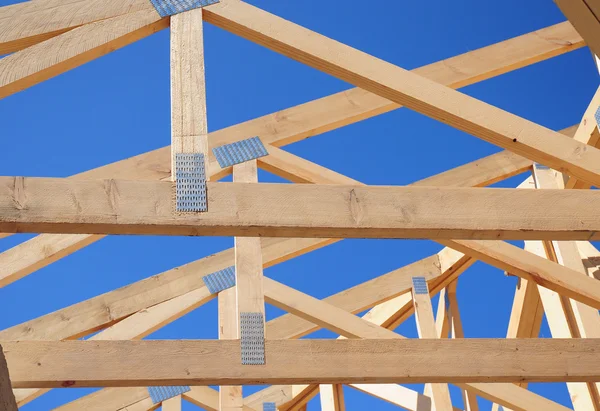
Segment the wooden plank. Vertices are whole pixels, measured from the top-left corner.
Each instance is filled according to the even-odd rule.
[[[451,323],[450,327],[451,329],[452,338],[465,338],[458,303],[456,290],[457,288],[458,280],[454,280],[447,288],[448,293],[447,294],[449,304],[448,313]],[[463,402],[465,405],[465,411],[479,411],[479,408],[476,396],[472,390],[463,388],[461,391],[463,398]]]
[[[330,384],[325,384],[320,386],[320,397],[321,409],[324,411],[344,411],[346,410],[344,399],[343,386],[339,384],[332,385]]]
[[[419,338],[426,339],[434,339],[438,338],[436,330],[432,304],[429,295],[429,291],[426,284],[427,291],[421,294],[415,286],[415,279],[413,276],[412,298],[415,311],[415,316]],[[449,389],[447,384],[430,384],[433,402],[436,411],[449,411],[453,410]]]
[[[208,133],[206,113],[206,96],[204,58],[203,17],[203,12],[200,8],[177,14],[171,17],[171,152],[171,161],[172,179],[175,180],[175,155],[179,153],[199,153],[204,155],[205,161],[205,170],[208,170]]]
[[[511,239],[592,240],[600,238],[600,224],[595,211],[600,207],[600,196],[592,190],[522,190],[494,188],[384,187],[313,185],[209,183],[208,212],[181,215],[172,209],[172,183],[113,180],[79,181],[49,178],[0,177],[0,232],[42,232],[126,234],[199,235],[289,237],[341,237],[352,238]],[[538,207],[550,203],[552,207]]]
[[[441,383],[540,381],[545,382],[576,381],[593,381],[599,379],[600,361],[600,341],[593,339],[467,339],[305,340],[267,340],[266,344],[269,360],[265,366],[249,367],[240,364],[240,342],[221,340],[189,341],[36,341],[2,342],[9,367],[13,386],[17,388],[55,388],[63,386],[66,380],[75,387],[108,386],[180,385],[257,384],[294,384],[312,382],[320,384],[381,383],[415,383],[427,381]],[[158,355],[164,360],[159,362],[150,360]],[[302,367],[298,367],[298,358],[303,358]],[[89,366],[81,367],[82,362]]]
[[[244,398],[244,404],[249,408],[257,410],[262,410],[264,402],[274,402],[278,407],[292,398],[292,385],[280,385],[278,386],[271,386],[265,389],[259,391]]]
[[[600,55],[600,43],[598,40],[598,36],[600,33],[600,23],[597,16],[592,11],[588,5],[594,5],[596,0],[587,0],[587,2],[583,0],[556,0],[556,3],[564,14],[571,22],[586,41],[587,44],[595,55]]]
[[[155,10],[149,9],[108,19],[89,24],[59,35],[34,46],[5,57],[0,60],[0,99],[44,81],[152,34],[168,26],[169,22],[167,18],[161,18]]]
[[[418,393],[400,385],[394,384],[349,384],[350,387],[381,399],[391,404],[396,405],[404,409],[412,411],[433,411],[431,398],[427,396]]]
[[[224,340],[239,340],[238,327],[238,318],[236,300],[236,290],[233,288],[219,292],[218,302],[219,324],[219,339]],[[218,410],[223,411],[237,411],[242,410],[244,403],[241,386],[220,386],[218,398]]]
[[[237,337],[241,339],[241,322],[240,320],[242,313],[261,313],[263,320],[262,325],[265,332],[265,302],[263,286],[263,267],[261,249],[261,241],[259,237],[235,237],[235,261],[236,283],[236,302],[238,321]],[[251,190],[255,190],[259,185],[254,183],[258,183],[257,164],[256,160],[252,160],[241,164],[234,165],[233,178],[234,182]]]
[[[579,331],[568,299],[549,289],[538,286],[540,296],[544,309],[549,328],[553,338],[580,338]],[[597,402],[595,400],[597,392],[595,385],[591,383],[575,382],[568,382],[567,386],[573,406],[574,410],[595,410]],[[556,258],[553,254],[554,248],[546,248],[544,243],[537,241],[525,241],[525,249],[538,256],[545,258]]]
[[[235,2],[230,4],[217,4],[205,10],[205,17],[209,22],[303,63],[328,73],[380,96],[412,109],[530,159],[554,168],[592,184],[600,184],[600,150],[569,139],[546,128],[410,72],[289,22],[243,2]]]
[[[55,411],[76,411],[81,410],[92,411],[121,410],[131,405],[150,398],[148,391],[145,387],[129,387],[127,388],[107,388],[90,394],[56,408]]]
[[[12,391],[11,378],[10,380],[9,372],[2,345],[0,345],[0,409],[7,411],[17,411],[18,409],[16,401]]]
[[[173,397],[162,402],[162,410],[165,411],[181,411],[182,407],[182,399],[180,395]]]
[[[600,300],[595,295],[600,289],[600,285],[593,279],[580,275],[576,271],[552,262],[504,242],[491,241],[458,240],[452,241],[442,240],[443,244],[490,264],[524,278],[533,280],[540,285],[566,296],[600,309]],[[567,282],[571,284],[566,288],[562,288]]]
[[[208,411],[219,411],[219,393],[215,390],[209,387],[201,386],[191,386],[189,391],[183,394],[182,393],[182,398],[191,403]]]
[[[13,53],[85,24],[122,15],[143,11],[153,10],[152,4],[141,0],[124,0],[92,1],[81,0],[67,2],[35,1],[22,3],[0,8],[0,55]]]
[[[284,145],[306,138],[395,109],[398,105],[361,89],[355,89],[335,94],[279,112],[271,114],[209,134],[210,147],[238,140],[241,136],[258,135],[276,145]],[[570,24],[565,22],[419,68],[414,71],[430,79],[452,87],[461,87],[582,47],[584,42]],[[169,163],[170,149],[166,147],[81,174],[81,178],[111,178],[160,179],[170,175]],[[474,174],[466,167],[455,169],[456,172],[464,171],[461,186],[477,186],[484,181],[497,181],[503,174],[509,176],[523,167],[531,167],[531,162],[511,153],[505,152],[507,159],[497,155],[497,162],[489,161],[476,164],[478,172]],[[13,265],[0,261],[0,271],[14,266],[15,280],[52,262],[51,256],[41,258],[38,262],[27,263],[30,250],[19,252],[20,245],[14,249]],[[212,157],[207,174],[216,179],[231,173],[231,168],[222,170]],[[445,173],[438,177],[448,176],[448,182],[438,179],[438,183],[431,181],[435,185],[457,184],[457,173]],[[56,242],[46,237],[39,246],[41,250]],[[12,271],[5,273],[0,272],[0,277],[12,277]],[[90,242],[97,241],[102,236],[90,236]],[[21,3],[13,7],[21,7],[32,3]],[[478,177],[489,172],[489,178]],[[505,172],[498,174],[497,167]],[[6,11],[9,7],[3,7],[0,11]],[[0,254],[1,261],[4,254]]]

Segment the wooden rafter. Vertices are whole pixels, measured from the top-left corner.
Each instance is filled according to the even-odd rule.
[[[235,235],[236,247],[0,332],[11,372],[13,391],[0,360],[0,403],[6,408],[25,404],[53,387],[102,385],[108,387],[59,409],[164,410],[181,411],[182,399],[214,411],[258,411],[266,400],[274,401],[281,411],[305,411],[307,402],[320,392],[323,410],[344,411],[343,383],[409,410],[453,410],[446,383],[453,383],[462,389],[466,411],[478,411],[476,394],[512,410],[563,410],[567,409],[524,389],[529,381],[566,381],[576,410],[599,409],[600,290],[592,257],[600,254],[587,240],[600,239],[597,220],[598,199],[595,190],[562,190],[600,184],[600,133],[593,118],[600,101],[600,89],[596,93],[572,139],[453,90],[583,46],[583,40],[567,22],[408,72],[237,0],[229,0],[162,19],[148,0],[103,0],[35,1],[0,8],[0,53],[15,53],[0,61],[0,99],[160,30],[171,26],[172,146],[65,179],[0,178],[0,239],[15,232],[47,233],[0,254],[0,287],[111,234]],[[507,149],[501,152],[404,187],[372,187],[290,154],[279,147],[398,108],[403,105]],[[360,87],[211,133],[207,133],[203,54],[203,19]],[[321,300],[263,276],[263,269],[348,237],[374,238],[429,238],[447,246],[438,253]],[[517,339],[464,339],[456,294],[456,280],[477,258],[520,277],[507,336]],[[220,341],[137,341],[215,297],[200,278],[233,265],[236,269],[236,287],[219,292]],[[208,183],[208,213],[186,215],[173,211],[174,154],[180,153],[204,154],[208,179],[214,181],[233,172],[234,183]],[[290,313],[265,323],[267,364],[249,367],[240,364],[239,312],[264,312],[264,300]],[[269,155],[234,167],[220,168],[209,149],[259,134]],[[594,30],[599,31],[600,6],[593,0],[557,1],[595,52]],[[220,391],[194,385],[188,392],[154,405],[146,389],[119,386],[222,384]],[[532,169],[539,190],[478,189]],[[297,183],[315,183],[307,186],[257,184],[257,166]],[[391,330],[415,313],[421,339],[409,340]],[[341,334],[337,340],[296,340],[322,327]],[[536,340],[543,306],[555,339]],[[241,384],[276,384],[244,399]],[[427,280],[428,293],[409,292],[415,274]],[[425,396],[395,384],[427,381]],[[526,239],[527,252],[498,239]],[[441,292],[436,324],[429,298]],[[101,330],[87,341],[55,341],[75,339]],[[551,166],[565,175],[541,169],[535,162]],[[370,309],[361,319],[354,314]],[[531,188],[531,178],[522,187]]]

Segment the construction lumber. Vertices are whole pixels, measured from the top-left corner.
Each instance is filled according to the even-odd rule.
[[[161,18],[155,10],[151,9],[107,19],[89,24],[59,35],[29,48],[19,51],[0,60],[0,99],[65,72],[168,27],[169,21],[165,18]]]
[[[152,4],[143,0],[111,0],[107,1],[95,0],[79,0],[66,2],[40,1],[25,2],[0,8],[0,55],[12,53],[38,43],[85,24],[123,15],[132,14],[139,11],[154,11]]]
[[[278,146],[288,144],[395,109],[401,106],[359,88],[355,88],[233,126],[209,134],[209,146],[214,146],[239,140],[240,136],[258,135]],[[584,46],[581,38],[568,22],[555,25],[508,40],[415,69],[416,73],[451,87],[463,87]],[[62,241],[69,245],[61,247],[52,246],[58,243],[57,235],[41,235],[0,255],[0,285],[14,281],[90,243],[99,240],[102,236],[89,235],[80,241],[73,235],[63,235]],[[76,178],[160,179],[170,175],[169,162],[169,146],[77,175]],[[532,166],[530,161],[507,151],[488,157],[489,161],[472,163],[477,167],[478,173],[474,174],[466,167],[455,169],[464,172],[462,186],[483,186],[485,181],[498,182],[503,174],[507,178]],[[217,180],[231,172],[231,168],[222,170],[212,158],[207,175]],[[479,174],[489,173],[489,179],[480,179]],[[443,180],[437,179],[438,185],[447,185]],[[447,184],[457,184],[452,177]],[[31,3],[22,3],[14,6],[22,7]],[[54,254],[44,252],[54,248]],[[0,11],[5,11],[10,7],[3,7]]]
[[[556,0],[555,2],[585,40],[594,55],[600,55],[600,41],[597,40],[600,33],[600,23],[599,19],[600,13],[600,6],[596,0]]]
[[[412,298],[415,311],[415,316],[419,338],[424,339],[434,339],[438,338],[436,331],[433,309],[429,295],[429,291],[427,285],[422,277],[418,278],[413,277],[412,294]],[[449,389],[447,384],[430,384],[430,386],[433,402],[436,411],[452,411],[452,404]],[[422,279],[424,284],[419,284]]]
[[[170,18],[171,36],[171,52],[170,56],[171,66],[171,163],[172,179],[175,180],[176,165],[175,160],[176,154],[187,153],[195,153],[204,155],[204,169],[208,170],[208,131],[206,111],[206,96],[204,54],[203,16],[202,8],[198,8],[174,15]]]
[[[320,386],[320,394],[321,410],[326,411],[345,411],[346,409],[344,400],[343,385],[337,384],[325,384]]]
[[[303,63],[383,97],[511,151],[592,184],[600,184],[600,150],[569,139],[553,131],[406,70],[318,34],[243,2],[218,3],[205,11],[206,20],[218,26]]]
[[[219,292],[218,303],[219,329],[219,339],[224,340],[239,340],[238,323],[238,315],[236,303],[236,289],[231,288]],[[217,409],[220,411],[241,411],[244,404],[242,392],[242,386],[219,386]]]
[[[173,397],[163,401],[161,405],[162,405],[162,410],[165,411],[181,411],[182,409],[182,401],[181,394],[177,396]]]
[[[51,178],[0,177],[0,232],[94,233],[99,234],[134,234],[304,237],[474,239],[500,239],[594,240],[600,238],[600,227],[596,212],[600,205],[600,195],[593,190],[516,190],[512,189],[415,187],[374,187],[315,185],[209,183],[208,212],[180,214],[173,210],[172,187],[170,182],[149,182],[114,180],[81,181]],[[544,208],[540,204],[553,205]]]
[[[2,345],[0,345],[0,408],[4,411],[17,411],[18,409],[16,401],[12,391],[11,378],[10,380],[9,372]]]
[[[240,364],[240,342],[223,340],[189,341],[36,341],[2,342],[14,388],[56,388],[66,386],[85,387],[104,386],[108,387],[158,385],[293,384],[312,382],[321,384],[442,382],[449,383],[484,382],[522,382],[594,381],[600,379],[600,342],[596,339],[466,339],[306,340],[267,340],[265,345],[270,358],[265,366],[249,367]],[[302,364],[299,368],[298,358],[303,358]],[[159,354],[162,361],[153,361]]]
[[[76,411],[80,410],[93,411],[119,410],[126,409],[130,406],[138,403],[142,401],[148,401],[152,404],[148,390],[144,387],[129,387],[127,388],[107,388],[95,392],[56,408],[54,411]]]

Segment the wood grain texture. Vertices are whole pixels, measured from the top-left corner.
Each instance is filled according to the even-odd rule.
[[[13,53],[88,23],[136,12],[154,10],[150,2],[142,0],[81,0],[69,1],[31,1],[0,8],[0,55]]]
[[[592,10],[595,8],[597,12],[599,8],[596,0],[556,0],[557,5],[586,41],[587,44],[595,55],[600,55],[600,41],[597,40],[600,33],[600,23],[597,16]]]
[[[549,166],[590,183],[600,185],[600,150],[569,139],[553,131],[478,100],[435,82],[301,27],[243,2],[218,3],[206,9],[205,17],[208,21],[218,26],[310,66],[318,69],[378,95],[445,123],[530,159]]]
[[[179,385],[323,383],[382,383],[451,382],[592,381],[599,378],[600,362],[600,341],[593,339],[568,340],[554,339],[458,339],[412,340],[408,339],[366,340],[267,340],[266,349],[269,353],[269,363],[263,366],[245,367],[239,363],[240,347],[238,341],[72,341],[50,342],[34,341],[2,342],[14,387],[20,388],[43,387],[61,387],[68,381],[79,387],[92,386],[155,385]],[[159,355],[164,361],[149,361]],[[298,358],[303,358],[302,367],[298,367]]]
[[[320,402],[322,411],[346,411],[343,389],[343,385],[337,384],[332,385],[330,384],[325,384],[320,386]]]
[[[208,212],[178,214],[173,210],[171,182],[144,182],[117,180],[76,181],[68,179],[0,177],[0,232],[28,232],[114,234],[206,235],[231,236],[369,238],[492,239],[594,240],[600,238],[600,226],[596,210],[600,208],[600,194],[591,190],[528,190],[473,188],[396,187],[266,184],[208,183]]]
[[[76,411],[81,410],[92,411],[121,410],[129,406],[145,400],[150,399],[148,391],[145,387],[130,387],[126,388],[106,388],[70,402],[54,409],[54,411]]]
[[[432,304],[430,299],[429,292],[424,294],[418,293],[413,282],[412,293],[412,298],[415,311],[415,317],[419,339],[435,339],[439,338],[436,331],[435,321]],[[427,386],[431,391],[431,395],[436,411],[453,411],[452,403],[448,386],[447,384],[433,383]]]
[[[0,331],[0,339],[9,340],[57,340],[79,338],[88,334],[105,328],[137,312],[193,291],[205,288],[202,277],[230,266],[234,260],[234,249],[226,250],[112,291],[12,327]],[[288,260],[301,253],[313,250],[316,244],[323,246],[329,243],[323,240],[303,239],[288,239],[282,240],[262,239],[264,265],[268,267]]]
[[[254,135],[269,136],[269,141],[279,146],[312,136],[397,108],[396,104],[360,89],[353,89],[223,129],[209,134],[210,147]],[[446,85],[457,87],[468,85],[577,48],[582,46],[582,41],[569,23],[562,23],[416,69],[417,73]],[[426,185],[438,185],[483,186],[525,170],[531,166],[531,161],[509,152],[504,152],[422,181]],[[105,178],[164,179],[170,175],[170,148],[166,147],[80,174],[77,178]],[[4,254],[0,254],[0,277],[11,282],[54,261],[53,254],[33,261],[28,257],[37,253],[24,244],[15,247],[13,254],[7,255],[9,262],[3,261]],[[218,179],[231,172],[231,168],[221,169],[211,154],[208,172],[209,178]],[[55,243],[54,239],[42,236],[40,247]],[[89,243],[99,240],[101,236],[86,236]],[[65,255],[60,248],[54,248],[58,257]],[[279,158],[270,161],[276,165],[271,171],[276,171]],[[72,235],[66,243],[75,243]],[[458,182],[460,172],[462,181]],[[382,104],[387,108],[382,111]],[[282,176],[288,178],[290,173]]]
[[[12,391],[11,378],[10,380],[9,372],[2,345],[0,345],[0,408],[4,411],[16,411],[18,410],[16,401]]]
[[[218,303],[219,339],[224,340],[239,340],[238,325],[238,315],[236,301],[236,288],[231,288],[219,292]],[[218,396],[218,409],[221,411],[241,411],[244,404],[242,386],[220,386]]]
[[[154,33],[168,26],[168,19],[160,17],[156,11],[151,9],[103,20],[80,27],[31,47],[8,56],[0,60],[0,99],[46,80]]]
[[[171,17],[171,137],[172,173],[175,169],[175,154],[180,153],[200,153],[204,155],[206,171],[208,167],[208,134],[206,110],[206,96],[204,54],[203,12],[200,8],[177,14]]]

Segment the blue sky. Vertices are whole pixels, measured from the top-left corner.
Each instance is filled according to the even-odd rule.
[[[3,153],[0,175],[14,175],[63,177],[170,144],[169,34],[166,30],[20,93],[0,100],[0,112]],[[252,0],[252,4],[409,70],[566,20],[551,0],[507,0],[500,2],[470,0],[384,1],[372,3],[355,0],[338,1],[294,0]],[[499,151],[497,147],[404,108],[288,146],[286,150],[369,184],[406,184]],[[233,238],[206,238],[111,236],[0,290],[0,330],[233,246]],[[344,90],[352,86],[207,24],[205,38],[209,131],[215,130]],[[598,84],[598,73],[586,48],[462,89],[468,94],[553,129],[562,129],[578,122]],[[266,270],[265,274],[320,299],[439,251],[440,245],[429,241],[388,240],[346,240]],[[466,337],[505,337],[516,279],[479,262],[461,276],[458,292]],[[218,330],[215,300],[150,336],[161,339],[216,338]],[[47,410],[90,392],[82,389],[55,390],[22,408],[26,411]],[[346,388],[348,410],[397,408]],[[564,384],[532,384],[531,389],[565,405],[571,404]],[[21,234],[0,241],[0,252],[30,237]],[[413,317],[397,330],[406,336],[417,336]],[[282,181],[274,176],[261,172],[260,181]],[[513,187],[523,179],[522,175],[500,184]],[[267,307],[268,319],[281,314],[279,310]],[[462,407],[460,396],[453,390],[454,405]],[[310,403],[309,410],[319,409],[318,399]],[[315,335],[327,339],[334,334],[322,332]],[[551,336],[544,323],[541,336]],[[482,411],[491,406],[482,399]],[[0,0],[2,6],[15,1]]]

